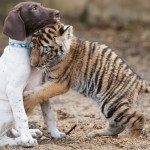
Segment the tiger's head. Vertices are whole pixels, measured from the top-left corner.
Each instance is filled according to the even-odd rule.
[[[56,61],[62,60],[67,54],[69,52],[71,44],[71,40],[73,36],[73,27],[69,25],[58,24],[54,26],[47,26],[37,31],[33,34],[32,39],[31,46],[32,44],[31,61],[31,66],[38,67],[47,67],[45,66]]]

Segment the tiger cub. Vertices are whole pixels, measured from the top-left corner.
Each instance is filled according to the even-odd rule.
[[[142,131],[144,120],[143,115],[134,109],[133,104],[137,98],[139,93],[145,92],[150,92],[150,84],[144,80],[143,80],[135,73],[129,67],[111,48],[105,45],[94,42],[85,41],[78,38],[73,35],[73,27],[60,24],[57,24],[55,27],[47,26],[37,31],[33,35],[32,42],[31,65],[39,68],[44,72],[47,80],[42,86],[38,87],[32,91],[26,92],[24,96],[26,110],[29,112],[39,103],[46,101],[50,98],[61,94],[67,92],[71,88],[88,97],[90,97],[98,103],[100,110],[103,115],[108,121],[109,125],[105,128],[100,130],[95,130],[87,135],[90,137],[101,136],[112,136],[117,135],[120,133],[128,126],[131,132],[132,136],[139,136]]]

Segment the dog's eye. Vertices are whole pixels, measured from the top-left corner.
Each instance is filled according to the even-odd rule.
[[[32,10],[37,10],[38,6],[34,5],[32,6]]]

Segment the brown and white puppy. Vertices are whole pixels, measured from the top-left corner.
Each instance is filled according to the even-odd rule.
[[[41,4],[32,2],[24,2],[15,6],[11,12],[8,15],[4,23],[3,33],[9,37],[9,45],[5,49],[3,54],[0,59],[0,93],[0,146],[4,146],[7,145],[11,146],[20,145],[30,147],[37,145],[37,140],[32,137],[32,136],[36,137],[39,134],[43,134],[37,129],[29,130],[28,123],[28,119],[24,109],[23,100],[23,91],[26,89],[31,89],[36,86],[42,83],[42,73],[34,68],[30,68],[30,61],[29,57],[30,51],[30,43],[31,35],[35,30],[40,28],[48,24],[53,25],[60,21],[60,16],[58,10],[51,9],[43,7]],[[53,112],[49,108],[49,103],[44,103],[46,104],[41,104],[46,123],[47,123],[49,131],[54,138],[59,138],[65,135],[57,130],[54,120]],[[13,131],[14,138],[8,136],[9,131]],[[12,129],[13,124],[16,130]]]
[[[12,11],[10,11],[6,19],[5,20],[3,29],[3,33],[10,37],[10,38],[21,41],[24,41],[26,37],[30,36],[35,30],[40,28],[44,26],[49,24],[53,25],[60,21],[60,14],[58,10],[46,8],[41,5],[42,4],[31,2],[22,2],[15,6]]]

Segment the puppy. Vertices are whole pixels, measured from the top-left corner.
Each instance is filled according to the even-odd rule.
[[[3,33],[9,37],[9,45],[5,49],[3,54],[0,59],[0,104],[0,146],[4,146],[7,145],[11,146],[20,145],[30,147],[37,145],[37,140],[32,137],[33,136],[35,137],[42,134],[38,129],[29,130],[28,123],[28,119],[24,109],[23,100],[23,90],[29,90],[33,88],[42,83],[42,73],[34,68],[30,68],[30,61],[29,57],[30,53],[30,46],[31,36],[34,31],[48,24],[53,25],[60,21],[60,16],[58,10],[50,9],[41,6],[41,4],[32,2],[24,2],[15,6],[13,10],[9,14],[6,19],[4,23]],[[40,104],[44,115],[44,118],[48,126],[48,129],[52,137],[56,138],[60,138],[64,136],[64,133],[59,132],[55,124],[53,113],[49,106],[49,101],[48,103]],[[9,137],[10,131],[14,138]],[[14,124],[16,130],[12,129]]]

